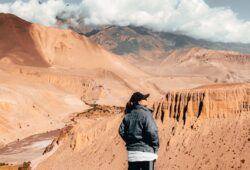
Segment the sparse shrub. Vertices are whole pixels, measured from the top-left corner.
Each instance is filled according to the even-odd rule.
[[[18,166],[18,170],[29,170],[32,168],[30,166],[31,162],[29,161],[27,162],[23,162],[23,165],[19,167]]]
[[[9,164],[0,162],[0,166],[5,166]]]

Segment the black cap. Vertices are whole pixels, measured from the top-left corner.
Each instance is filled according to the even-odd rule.
[[[145,94],[145,95],[139,92],[135,92],[135,94],[134,92],[130,99],[130,103],[131,102],[135,104],[142,100],[146,100],[150,95],[151,94]]]

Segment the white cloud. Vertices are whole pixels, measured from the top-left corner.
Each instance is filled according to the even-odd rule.
[[[58,12],[64,10],[65,6],[64,1],[62,0],[50,0],[40,4],[38,0],[33,0],[27,1],[17,0],[13,3],[6,3],[0,4],[0,12],[11,13],[29,21],[36,22],[45,25],[51,25],[55,24],[56,20],[56,16]]]
[[[38,22],[47,25],[52,25],[56,23],[55,16],[60,13],[65,12],[64,15],[74,16],[76,20],[84,16],[84,23],[98,25],[107,24],[111,24],[123,26],[130,25],[146,27],[156,31],[177,32],[194,37],[199,38],[207,39],[215,41],[232,42],[241,42],[250,43],[250,22],[239,20],[234,12],[228,8],[211,8],[202,0],[122,0],[83,0],[82,3],[66,6],[63,0],[50,0],[41,4],[39,4],[37,0],[31,0],[28,2],[24,2],[19,0],[12,4],[0,4],[0,11],[13,13],[30,21]]]

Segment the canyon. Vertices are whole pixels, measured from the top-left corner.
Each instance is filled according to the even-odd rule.
[[[250,116],[250,55],[231,51],[219,51],[200,48],[184,48],[162,53],[155,51],[148,53],[141,51],[142,56],[121,56],[104,47],[85,36],[71,30],[44,26],[26,21],[13,15],[0,13],[0,159],[0,163],[6,163],[10,166],[0,166],[0,168],[9,168],[18,169],[17,165],[30,161],[32,169],[119,169],[127,169],[127,157],[124,143],[118,134],[118,127],[124,115],[124,107],[133,92],[138,91],[150,94],[149,102],[156,120],[160,136],[160,143],[159,158],[156,162],[156,169],[250,169],[250,163],[248,159],[250,151]],[[162,54],[155,58],[151,57],[153,53]]]
[[[154,111],[154,116],[156,120],[160,136],[160,143],[159,158],[156,162],[156,169],[249,169],[250,163],[248,160],[250,140],[249,116],[250,88],[250,84],[234,84],[229,86],[224,85],[201,87],[182,92],[173,92],[169,93],[161,100],[157,102],[153,101],[151,106]],[[99,107],[92,109],[91,114],[81,113],[74,120],[69,131],[65,132],[53,144],[58,147],[55,153],[37,167],[40,169],[78,169],[72,167],[80,167],[84,169],[127,169],[126,154],[124,144],[117,132],[117,130],[124,114],[122,108],[103,107]]]

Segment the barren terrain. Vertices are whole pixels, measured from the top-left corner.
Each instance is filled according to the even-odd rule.
[[[118,134],[118,127],[123,116],[123,108],[133,92],[138,91],[151,94],[149,99],[158,125],[160,136],[160,143],[159,158],[156,163],[156,169],[250,169],[250,163],[248,159],[250,151],[250,122],[249,118],[250,108],[250,55],[237,52],[219,51],[195,48],[180,49],[165,53],[156,59],[144,51],[144,58],[133,56],[126,57],[113,54],[86,37],[70,30],[48,27],[27,22],[13,15],[0,13],[0,159],[0,163],[12,164],[12,167],[0,166],[0,168],[18,169],[17,165],[30,161],[33,169],[102,169],[127,169],[126,151],[123,142]]]

